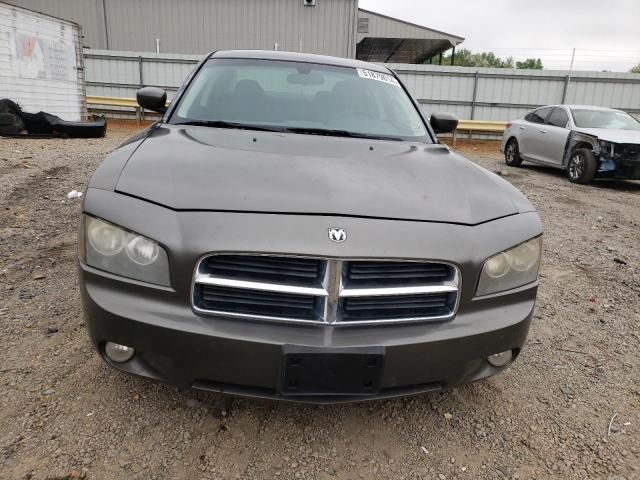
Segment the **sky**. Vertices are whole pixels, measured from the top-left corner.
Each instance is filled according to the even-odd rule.
[[[460,48],[467,48],[474,52],[491,51],[501,57],[513,56],[517,61],[529,57],[541,58],[546,69],[568,70],[571,64],[572,50],[576,49],[574,70],[613,71],[626,71],[640,63],[640,0],[461,0],[449,1],[417,0],[359,0],[360,7],[465,38]]]

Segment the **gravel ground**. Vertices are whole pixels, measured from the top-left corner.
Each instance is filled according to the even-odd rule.
[[[121,374],[105,366],[91,348],[81,315],[75,263],[76,225],[81,201],[65,199],[67,191],[83,189],[102,156],[134,132],[135,127],[113,124],[104,140],[0,140],[0,479],[132,478],[151,479],[451,479],[601,478],[614,480],[640,478],[640,362],[638,358],[640,311],[640,182],[601,182],[591,187],[568,184],[561,172],[530,166],[511,170],[503,164],[496,142],[461,143],[458,150],[483,166],[502,173],[537,205],[547,230],[538,306],[528,342],[517,362],[501,376],[445,393],[358,405],[313,407],[248,400],[236,400],[228,417],[217,421],[211,413],[216,396],[185,392]]]

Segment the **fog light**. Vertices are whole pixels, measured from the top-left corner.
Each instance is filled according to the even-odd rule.
[[[497,367],[502,367],[508,364],[512,359],[512,350],[508,350],[503,352],[488,356],[487,360],[492,366]]]
[[[107,342],[105,346],[105,353],[108,358],[114,362],[118,363],[122,363],[127,361],[131,359],[135,353],[135,351],[133,348],[123,345],[111,342]]]

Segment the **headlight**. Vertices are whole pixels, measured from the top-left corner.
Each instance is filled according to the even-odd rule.
[[[150,265],[155,262],[158,258],[160,251],[159,245],[155,242],[138,235],[129,235],[129,236],[126,246],[126,251],[127,255],[131,260],[139,265],[144,266]]]
[[[88,265],[118,275],[159,285],[170,286],[169,264],[167,253],[157,242],[97,218],[85,215],[81,223],[80,248],[81,255]]]
[[[542,245],[542,237],[537,237],[513,248],[497,254],[487,260],[483,266],[477,290],[477,295],[486,295],[516,288],[533,282],[537,279],[540,262]]]
[[[95,218],[91,218],[87,225],[87,237],[91,246],[99,253],[104,256],[112,256],[118,254],[123,248],[125,244],[127,233],[123,230],[111,224]]]
[[[600,155],[609,158],[614,156],[615,152],[615,144],[612,143],[607,141],[601,140],[599,140],[598,145],[599,145]]]

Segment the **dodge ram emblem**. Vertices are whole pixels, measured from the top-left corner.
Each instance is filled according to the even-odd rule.
[[[332,227],[334,228],[329,228],[328,233],[330,241],[331,240],[334,242],[339,243],[344,242],[347,238],[346,230],[344,228],[340,228]]]

